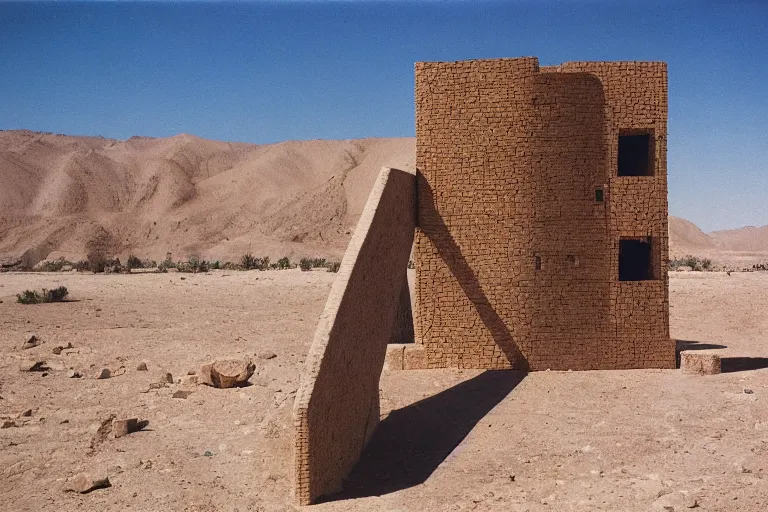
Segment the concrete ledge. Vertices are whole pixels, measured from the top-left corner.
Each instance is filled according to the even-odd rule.
[[[715,353],[700,351],[684,351],[680,353],[680,368],[682,373],[687,374],[712,375],[721,373],[721,356]]]
[[[423,345],[419,344],[410,343],[408,344],[391,344],[387,346],[384,370],[405,370],[426,369],[428,368],[426,356],[426,352]]]

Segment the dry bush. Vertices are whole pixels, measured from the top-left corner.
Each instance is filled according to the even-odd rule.
[[[68,294],[67,288],[62,286],[51,290],[43,289],[41,293],[31,290],[26,290],[20,294],[17,294],[17,302],[23,304],[34,304],[58,302],[63,301]]]

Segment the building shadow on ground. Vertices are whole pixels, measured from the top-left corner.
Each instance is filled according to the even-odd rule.
[[[676,348],[677,352],[688,350],[703,350],[724,349],[728,347],[726,345],[706,343],[696,341],[682,340],[676,340]]]
[[[461,442],[481,419],[513,390],[525,378],[526,372],[498,370],[485,372],[435,395],[390,413],[378,426],[358,462],[346,480],[343,491],[320,501],[329,501],[382,495],[411,487],[423,483]]]
[[[768,367],[768,358],[764,357],[723,357],[721,360],[721,373],[727,373],[763,369]]]

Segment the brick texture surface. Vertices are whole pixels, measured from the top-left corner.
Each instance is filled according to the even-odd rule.
[[[666,135],[667,131],[667,64],[658,62],[578,62],[540,68],[536,58],[452,62],[421,62],[416,64],[416,109],[418,216],[415,251],[416,277],[415,340],[424,346],[422,364],[427,367],[557,369],[675,368],[675,355],[668,328]],[[649,134],[652,176],[618,176],[619,135]],[[619,251],[622,238],[651,242],[649,280],[619,281]]]
[[[340,490],[343,480],[356,462],[379,419],[379,382],[387,347],[398,319],[402,287],[412,245],[416,218],[416,188],[414,175],[402,171],[384,168],[378,177],[339,269],[309,351],[293,410],[294,432],[294,490],[296,501],[303,505],[311,503],[319,497]]]

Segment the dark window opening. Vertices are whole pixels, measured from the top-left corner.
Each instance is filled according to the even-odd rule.
[[[631,133],[619,134],[618,155],[618,176],[652,176],[654,173],[654,165],[655,157],[652,137],[652,133]]]
[[[595,201],[598,202],[603,202],[604,200],[604,190],[601,188],[596,188],[595,191]]]
[[[540,271],[542,266],[541,257],[539,256],[535,256],[534,261],[535,265],[535,269],[536,271]]]
[[[572,255],[566,255],[566,260],[569,265],[574,267],[578,267],[579,265],[579,260],[578,256]]]
[[[651,241],[649,237],[648,239],[621,239],[619,242],[619,281],[640,281],[653,279],[653,275],[651,263]]]

